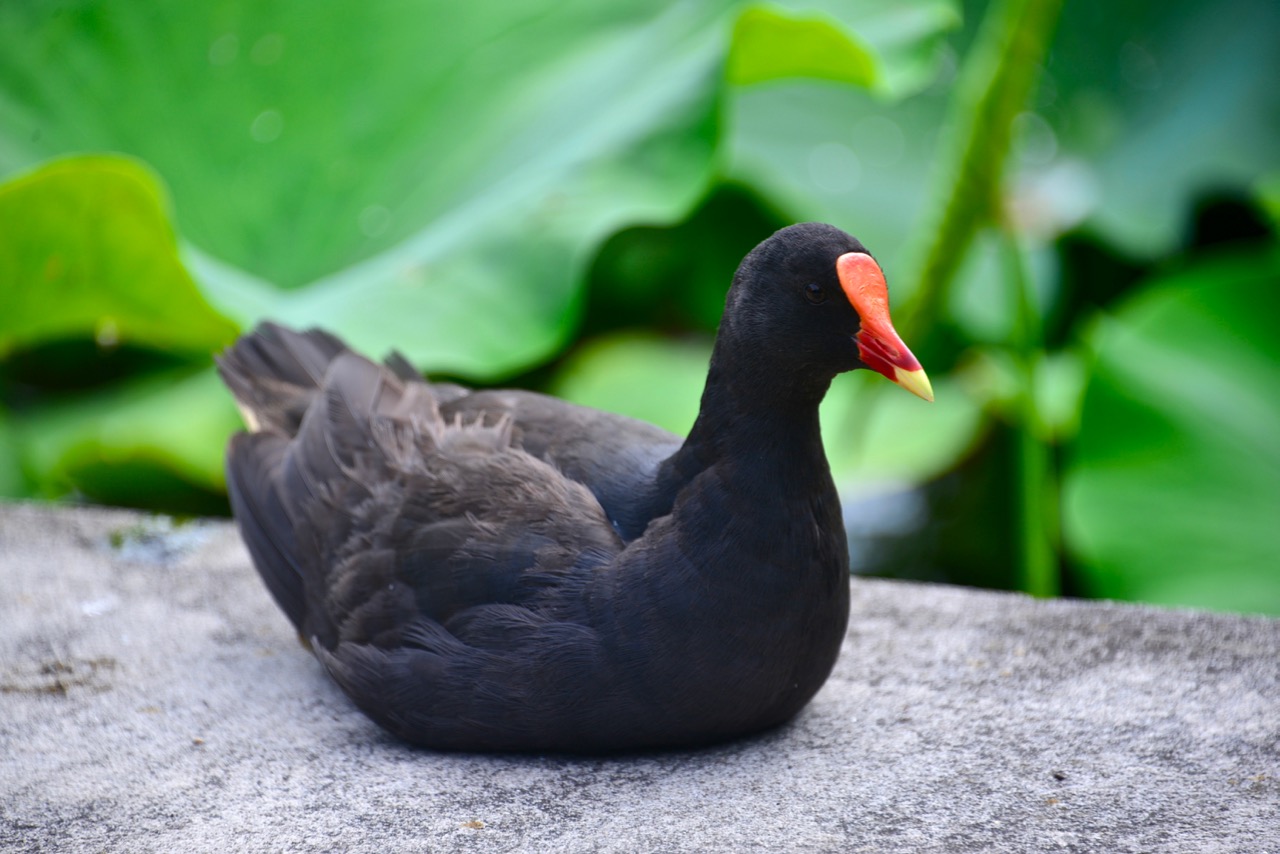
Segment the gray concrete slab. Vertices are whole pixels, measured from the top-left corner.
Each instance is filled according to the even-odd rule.
[[[213,521],[174,527],[165,520],[119,511],[0,505],[0,849],[7,851],[455,851],[1280,852],[1280,621],[1097,603],[1035,601],[1021,596],[903,583],[855,580],[853,622],[835,675],[797,722],[761,737],[713,749],[616,758],[445,755],[413,749],[383,734],[351,706],[298,644],[260,585],[231,525]]]

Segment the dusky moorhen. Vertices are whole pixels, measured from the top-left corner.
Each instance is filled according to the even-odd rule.
[[[808,223],[782,229],[747,254],[728,293],[698,417],[686,441],[643,422],[523,391],[472,391],[452,384],[430,384],[395,353],[379,366],[321,330],[298,333],[266,322],[220,356],[218,369],[243,410],[251,431],[233,436],[227,458],[229,494],[244,541],[270,592],[332,677],[370,718],[410,742],[441,749],[595,752],[711,743],[781,724],[797,713],[826,681],[845,634],[849,608],[848,554],[840,507],[820,438],[818,406],[836,373],[867,366],[929,400],[929,380],[891,326],[882,270],[857,240],[832,226]]]

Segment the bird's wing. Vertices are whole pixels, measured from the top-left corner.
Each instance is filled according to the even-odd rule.
[[[674,434],[643,421],[574,404],[534,392],[514,390],[483,390],[459,394],[440,406],[445,418],[481,419],[490,424],[503,417],[511,422],[514,442],[531,455],[549,463],[566,476],[587,487],[626,541],[640,535],[653,517],[669,512],[675,490],[664,490],[657,477],[660,464],[679,449],[683,440]]]
[[[329,648],[340,642],[395,645],[405,627],[423,618],[444,625],[473,607],[500,604],[536,607],[548,594],[609,561],[623,546],[593,494],[547,462],[523,451],[512,440],[512,422],[505,416],[490,424],[444,419],[428,384],[402,380],[394,371],[343,350],[329,364],[293,435],[270,429],[238,437],[231,445],[228,462],[229,491],[247,544],[271,592],[302,633]]]

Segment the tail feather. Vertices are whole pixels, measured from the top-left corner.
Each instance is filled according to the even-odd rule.
[[[443,430],[437,394],[453,399],[468,393],[460,386],[427,384],[406,359],[394,353],[382,367],[349,350],[341,340],[318,329],[300,333],[265,322],[218,357],[218,371],[243,411],[251,432],[232,437],[226,460],[228,494],[246,546],[270,593],[303,637],[320,636],[326,643],[337,641],[323,602],[334,557],[351,538],[352,530],[368,522],[360,508],[382,484],[394,481],[387,468],[401,465],[392,424],[423,440]]]
[[[347,349],[343,342],[329,333],[314,329],[300,334],[269,322],[264,322],[251,334],[244,336],[217,359],[218,372],[235,397],[251,431],[269,429],[289,435],[295,434],[308,406],[321,387],[329,364]]]
[[[293,443],[308,408],[323,395],[323,383],[332,363],[349,351],[341,340],[319,329],[299,333],[266,321],[243,337],[217,359],[218,372],[235,397],[252,433],[234,435],[228,447],[226,466],[229,499],[243,539],[270,593],[300,633],[304,633],[308,606],[308,543],[297,540],[300,496],[289,492],[289,473],[294,467]]]

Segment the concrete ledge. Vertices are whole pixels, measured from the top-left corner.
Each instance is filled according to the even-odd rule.
[[[384,735],[351,706],[298,644],[259,583],[231,525],[201,522],[175,528],[162,519],[117,511],[0,505],[0,851],[865,851],[1280,852],[1280,621],[1092,603],[1035,601],[1019,596],[893,582],[855,581],[853,622],[837,672],[808,710],[791,726],[752,740],[709,750],[610,759],[445,755],[412,749]]]

